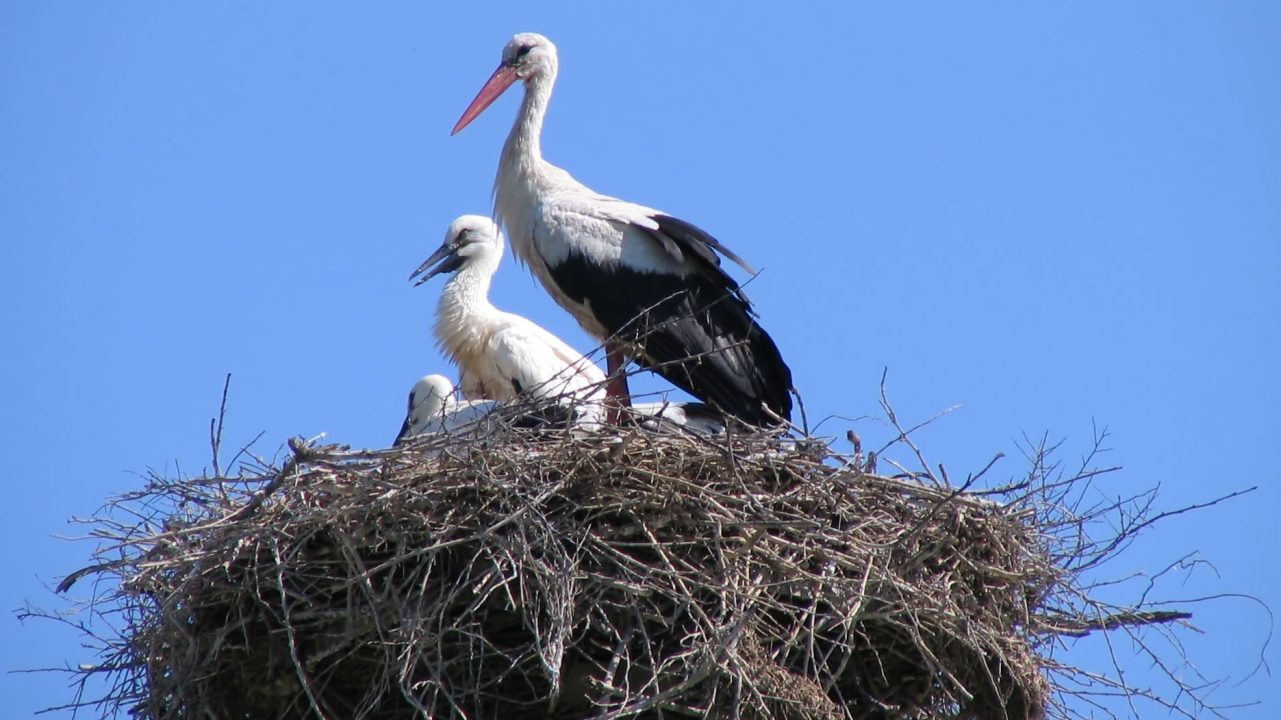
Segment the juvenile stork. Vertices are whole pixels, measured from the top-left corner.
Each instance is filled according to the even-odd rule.
[[[598,401],[604,394],[605,376],[597,366],[545,329],[523,317],[496,309],[487,296],[503,253],[503,238],[497,226],[490,218],[464,214],[450,225],[443,244],[409,276],[418,286],[440,273],[453,273],[438,301],[434,331],[438,346],[459,368],[461,389],[466,398],[511,401],[522,395],[543,399],[566,397],[582,402]]]
[[[626,377],[621,371],[629,357],[695,396],[752,425],[772,425],[791,416],[791,373],[770,336],[757,323],[750,303],[736,281],[721,268],[719,254],[752,272],[743,260],[702,229],[653,209],[595,193],[541,156],[540,133],[558,70],[556,46],[540,34],[517,34],[503,49],[502,61],[453,128],[453,135],[462,130],[518,79],[524,81],[525,91],[517,118],[503,148],[495,185],[497,216],[506,228],[516,255],[524,261],[558,303],[570,312],[588,333],[605,342],[610,380],[609,394],[626,403]]]

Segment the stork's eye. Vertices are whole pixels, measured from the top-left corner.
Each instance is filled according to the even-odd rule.
[[[516,59],[522,58],[528,54],[532,50],[534,46],[532,45],[523,45],[518,48],[515,55]]]

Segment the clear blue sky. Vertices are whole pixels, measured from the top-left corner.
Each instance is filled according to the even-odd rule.
[[[6,3],[0,6],[0,333],[0,434],[5,489],[1,607],[59,606],[48,586],[85,563],[90,546],[54,538],[82,531],[65,521],[94,512],[108,494],[137,487],[144,469],[198,471],[208,463],[207,428],[226,372],[234,374],[227,439],[240,443],[265,430],[264,453],[294,434],[378,446],[396,434],[407,389],[419,375],[448,369],[428,337],[437,286],[414,289],[405,280],[459,213],[488,211],[497,154],[516,108],[512,92],[456,138],[447,133],[516,31],[541,31],[559,44],[562,68],[543,143],[549,158],[598,190],[667,210],[703,226],[764,271],[749,290],[791,366],[812,418],[875,416],[883,367],[899,414],[916,421],[957,403],[964,407],[921,433],[919,443],[958,476],[1005,450],[999,478],[1025,470],[1015,448],[1023,433],[1066,438],[1066,461],[1086,450],[1093,422],[1111,429],[1109,461],[1126,468],[1100,486],[1110,496],[1161,485],[1157,509],[1170,509],[1257,484],[1251,497],[1161,523],[1105,574],[1158,569],[1191,552],[1213,564],[1161,589],[1163,599],[1245,592],[1281,611],[1277,442],[1281,389],[1281,3],[1232,2],[844,4],[816,11],[798,3],[489,4],[393,3]],[[1281,670],[1269,614],[1249,601],[1223,600],[1196,608],[1199,634],[1181,635],[1201,672],[1230,681],[1211,697],[1220,702],[1262,701],[1233,717],[1281,717],[1281,681],[1253,671],[1262,653]],[[0,671],[92,661],[65,628],[0,614]],[[525,272],[509,261],[496,282],[496,302],[535,319],[584,349],[590,344]],[[0,674],[5,718],[69,700],[62,677]],[[1092,638],[1068,658],[1104,670],[1108,648]],[[863,419],[823,426],[883,439],[884,425]],[[1130,680],[1145,682],[1151,668],[1130,662]]]

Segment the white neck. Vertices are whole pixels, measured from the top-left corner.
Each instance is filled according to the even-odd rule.
[[[472,258],[446,283],[438,301],[435,332],[442,349],[455,356],[461,351],[460,343],[467,344],[486,332],[485,322],[498,314],[488,297],[492,279],[501,258],[502,249],[498,248],[495,252],[488,252]]]
[[[494,185],[496,217],[506,229],[515,255],[529,266],[545,285],[549,284],[543,259],[533,246],[536,229],[533,223],[537,208],[549,192],[577,184],[569,174],[545,161],[541,152],[541,131],[556,78],[556,67],[554,63],[528,79],[518,115],[503,148]]]
[[[522,175],[531,175],[542,162],[541,143],[541,131],[558,70],[554,65],[526,80],[522,102],[514,124],[504,145],[500,162],[500,178],[504,168]]]

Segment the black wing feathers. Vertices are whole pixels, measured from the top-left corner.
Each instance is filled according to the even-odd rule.
[[[736,281],[721,268],[717,251],[751,273],[755,272],[748,264],[705,231],[685,221],[662,214],[649,216],[659,225],[657,229],[634,226],[661,244],[669,255],[677,261],[688,261],[699,274],[714,286],[722,287],[738,296],[752,314],[751,302]]]
[[[682,389],[753,425],[773,425],[776,421],[760,408],[762,403],[781,418],[791,417],[791,373],[770,336],[756,323],[749,303],[736,282],[721,269],[715,250],[742,264],[739,259],[708,234],[683,221],[661,215],[653,217],[660,224],[660,231],[645,231],[671,253],[671,242],[678,246],[693,273],[683,276],[616,267],[607,273],[575,252],[549,270],[560,290],[577,302],[585,302],[605,329],[639,349],[638,363],[653,370]]]
[[[663,214],[657,214],[650,217],[659,225],[660,231],[685,246],[693,246],[702,258],[719,267],[719,258],[712,252],[713,250],[738,265],[751,275],[757,272],[744,260],[707,232],[688,222]]]

